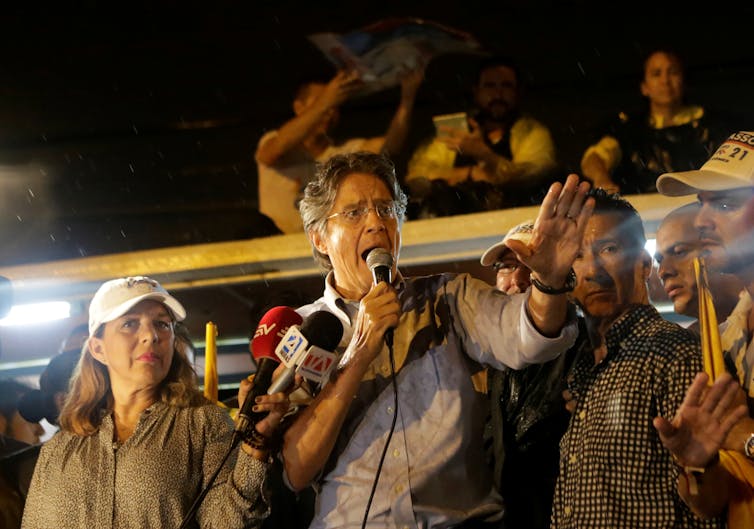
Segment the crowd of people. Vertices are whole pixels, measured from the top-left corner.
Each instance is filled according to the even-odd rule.
[[[655,180],[663,173],[698,168],[736,126],[732,117],[687,101],[686,71],[681,56],[670,48],[655,48],[644,56],[637,82],[643,105],[628,105],[593,128],[591,145],[584,145],[580,161],[567,160],[558,149],[556,136],[542,120],[526,108],[524,74],[520,65],[511,57],[494,55],[478,59],[469,88],[470,102],[458,101],[455,114],[435,116],[435,133],[411,145],[407,140],[412,125],[414,104],[422,82],[423,67],[407,72],[401,84],[400,103],[384,136],[369,138],[351,138],[338,142],[331,138],[339,119],[339,106],[359,95],[365,83],[354,73],[339,71],[331,80],[302,83],[293,100],[294,118],[262,136],[256,151],[259,208],[284,234],[303,231],[296,209],[307,183],[313,178],[315,166],[335,154],[363,150],[407,158],[405,174],[399,175],[400,184],[408,191],[409,201],[406,216],[410,220],[540,204],[551,182],[563,180],[568,169],[577,170],[596,187],[626,195],[655,192]]]
[[[407,175],[398,175],[392,158],[404,143],[423,69],[405,72],[399,106],[384,136],[336,144],[329,135],[341,104],[359,90],[363,81],[344,71],[325,83],[306,83],[293,100],[295,117],[259,141],[260,207],[284,233],[305,232],[324,277],[321,297],[295,310],[303,320],[325,310],[343,324],[336,370],[315,390],[297,380],[276,394],[259,393],[254,379],[239,381],[238,407],[252,394],[259,419],[248,425],[202,394],[189,355],[191,343],[181,325],[187,309],[155,280],[143,275],[104,282],[93,297],[80,341],[53,358],[34,391],[11,380],[0,386],[1,519],[6,527],[270,527],[279,510],[302,508],[279,488],[314,497],[305,522],[313,529],[356,527],[498,529],[604,527],[754,527],[754,204],[754,132],[713,131],[702,108],[683,103],[683,67],[675,53],[659,49],[647,57],[641,88],[649,109],[611,125],[582,156],[582,175],[561,175],[552,136],[542,123],[520,111],[520,72],[512,61],[497,57],[481,62],[473,89],[475,107],[464,129],[441,128],[412,155]],[[461,272],[407,278],[400,271],[401,230],[406,217],[461,213],[470,193],[485,197],[472,206],[478,210],[539,204],[537,217],[501,230],[506,235],[479,258],[482,266],[495,268],[495,285]],[[694,195],[689,204],[670,213],[658,227],[656,255],[647,254],[643,219],[623,194],[654,191],[673,196]],[[706,318],[701,287],[710,289],[721,329],[695,324],[684,327],[663,317],[650,302],[647,283],[656,272],[678,315]],[[701,342],[718,337],[727,373],[708,373]],[[59,430],[40,446],[42,417]],[[694,259],[708,270],[708,285],[698,286]]]

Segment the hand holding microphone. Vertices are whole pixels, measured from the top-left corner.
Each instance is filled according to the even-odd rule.
[[[271,411],[277,411],[275,394],[289,390],[298,371],[305,376],[319,373],[318,382],[322,382],[335,366],[337,359],[331,351],[335,350],[343,334],[343,327],[337,317],[327,311],[318,311],[303,320],[300,315],[288,307],[274,307],[261,320],[251,344],[252,351],[258,365],[252,388],[244,400],[238,415],[235,431],[235,435],[248,441],[259,444],[264,442],[260,438],[255,426]],[[280,364],[282,358],[285,362],[285,369],[281,365],[282,372],[277,372],[273,382],[273,374]],[[263,397],[264,403],[256,404],[257,397]],[[329,358],[330,362],[324,365],[321,358]],[[286,356],[283,352],[288,352],[290,356]]]
[[[270,410],[264,405],[261,410],[254,411],[257,397],[265,395],[272,382],[273,373],[280,363],[275,351],[278,344],[289,328],[302,322],[302,317],[289,307],[279,306],[271,309],[263,316],[256,330],[250,346],[257,365],[257,369],[252,386],[246,395],[239,411],[234,434],[234,438],[250,440],[256,433],[255,426],[258,422],[262,421]],[[239,401],[245,389],[245,382],[239,394]]]

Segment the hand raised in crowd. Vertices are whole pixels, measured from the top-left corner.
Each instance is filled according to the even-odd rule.
[[[413,102],[420,86],[424,79],[425,71],[425,65],[422,64],[412,69],[408,69],[403,72],[400,79],[401,87],[401,102]]]
[[[579,253],[585,228],[594,208],[594,199],[586,197],[591,185],[585,181],[580,182],[578,175],[570,174],[564,184],[557,182],[552,184],[540,208],[529,244],[516,240],[507,240],[506,244],[516,255],[544,284],[558,288],[565,283],[575,259]]]
[[[735,380],[727,373],[718,378],[712,386],[707,386],[708,376],[704,373],[698,373],[688,390],[681,406],[672,421],[662,417],[656,417],[653,422],[663,444],[681,465],[704,468],[713,460],[716,453],[722,446],[727,435],[736,423],[747,414],[746,405],[734,405],[739,386]]]
[[[348,71],[344,70],[340,70],[327,84],[320,96],[319,102],[327,109],[334,108],[339,106],[364,87],[364,82],[357,71],[353,70]]]

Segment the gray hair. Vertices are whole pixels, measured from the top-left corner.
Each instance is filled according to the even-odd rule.
[[[320,236],[325,237],[327,218],[333,206],[341,182],[350,174],[359,173],[374,175],[386,185],[395,203],[399,229],[402,224],[408,200],[398,183],[393,162],[384,155],[364,151],[335,155],[324,163],[318,165],[314,179],[307,184],[299,208],[305,233],[317,232]],[[327,271],[333,268],[328,256],[318,251],[312,242],[313,257],[320,267]]]

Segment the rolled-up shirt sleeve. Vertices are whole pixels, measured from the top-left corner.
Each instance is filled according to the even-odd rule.
[[[526,308],[530,292],[512,295],[502,293],[483,282],[464,274],[457,276],[448,282],[446,291],[450,298],[450,306],[457,311],[456,331],[462,337],[467,354],[475,360],[499,369],[507,366],[514,369],[520,369],[529,365],[547,362],[570,348],[579,334],[574,307],[569,307],[567,321],[557,337],[548,337],[541,334],[532,323]]]

